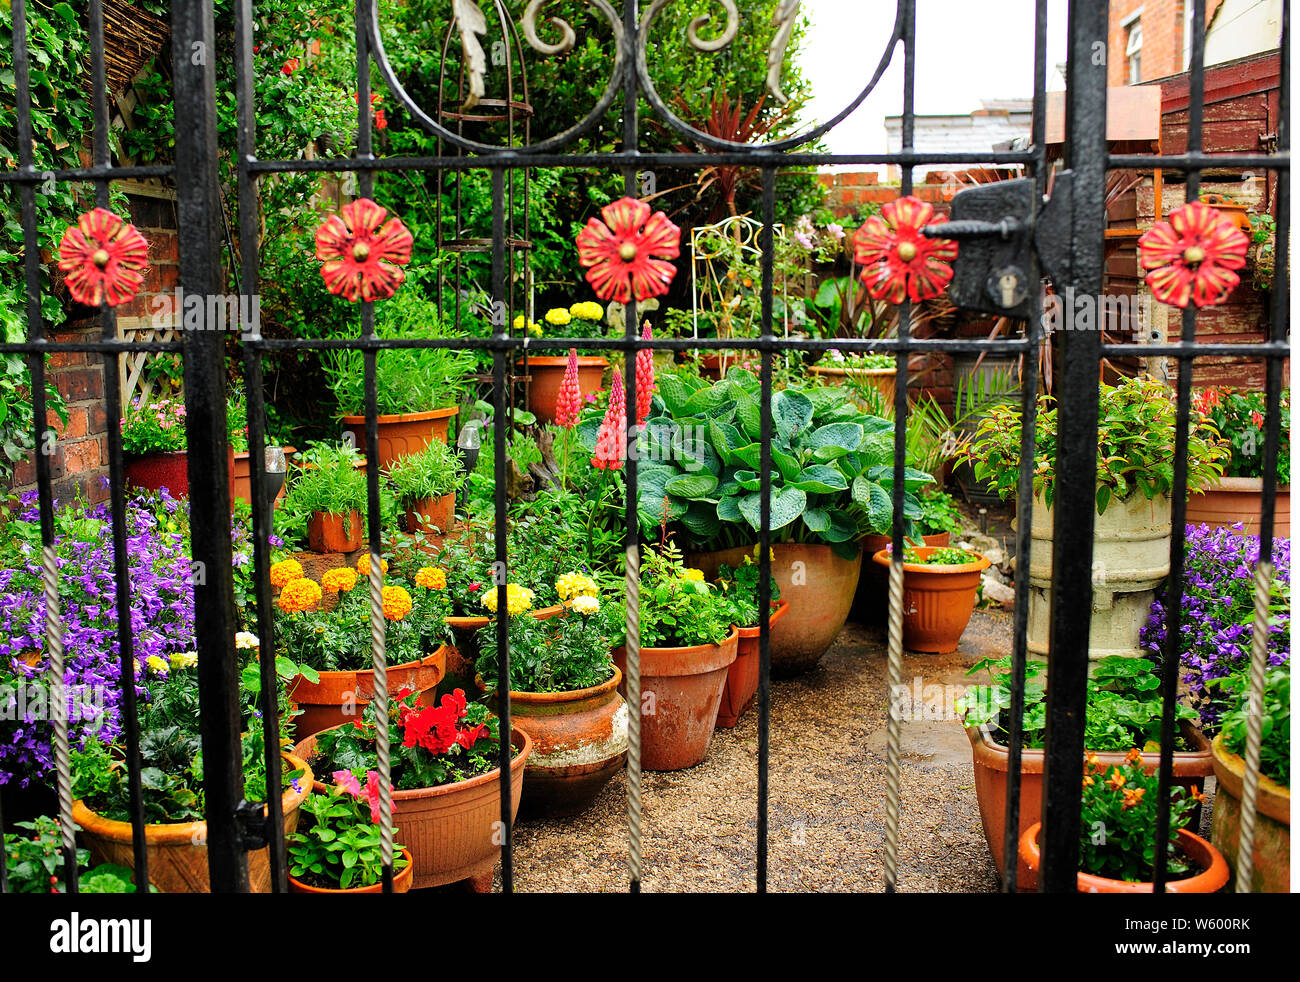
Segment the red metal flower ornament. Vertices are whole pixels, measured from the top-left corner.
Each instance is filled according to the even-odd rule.
[[[605,206],[602,210],[603,221],[592,217],[576,238],[580,263],[589,268],[585,277],[600,298],[625,303],[634,298],[639,301],[667,293],[676,268],[665,260],[677,258],[680,251],[680,230],[662,211],[651,214],[650,206],[636,199],[624,197]]]
[[[129,301],[137,294],[143,283],[143,274],[147,267],[148,243],[135,227],[111,212],[100,207],[79,216],[77,224],[65,230],[59,248],[59,268],[66,274],[65,281],[74,300],[84,305],[97,306],[105,302],[112,307]]]
[[[1168,220],[1155,223],[1138,241],[1142,269],[1149,270],[1144,280],[1158,301],[1185,309],[1189,302],[1199,308],[1223,303],[1240,281],[1235,271],[1245,265],[1249,239],[1233,222],[1214,208],[1199,201],[1193,201],[1171,212]]]
[[[402,267],[410,261],[413,242],[413,235],[399,218],[394,217],[385,222],[387,210],[368,198],[360,198],[341,208],[339,213],[326,219],[316,231],[316,258],[322,261],[321,274],[330,292],[344,297],[351,302],[390,298],[405,279]]]
[[[954,275],[948,263],[957,256],[957,243],[951,240],[926,238],[921,232],[922,227],[942,220],[930,205],[912,196],[907,196],[885,204],[878,215],[868,218],[855,233],[855,261],[864,267],[860,278],[873,299],[896,304],[906,299],[916,302],[941,296]]]

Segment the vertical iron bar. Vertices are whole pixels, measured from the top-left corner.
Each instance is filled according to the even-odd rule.
[[[194,577],[197,666],[210,882],[212,892],[246,892],[249,888],[247,857],[236,812],[243,796],[239,681],[234,641],[234,605],[232,581],[231,500],[226,407],[225,337],[216,324],[204,325],[210,329],[182,332],[190,502],[192,561],[204,575]],[[221,212],[217,176],[214,63],[215,51],[212,0],[176,0],[172,6],[172,40],[175,118],[178,227],[182,230],[179,253],[181,284],[188,294],[207,298],[224,292],[221,271]],[[109,388],[111,453],[119,467],[120,441],[110,420],[118,390],[115,370]],[[106,376],[115,364],[105,359]]]
[[[759,751],[758,756],[757,868],[756,887],[759,894],[767,893],[769,828],[770,693],[771,530],[770,525],[772,414],[771,409],[774,338],[772,328],[773,302],[775,190],[776,170],[769,166],[762,170],[761,292],[760,433],[760,545],[758,602],[760,620],[759,642],[760,674],[758,700]]]

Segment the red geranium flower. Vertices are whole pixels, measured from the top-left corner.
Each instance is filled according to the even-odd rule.
[[[625,440],[626,411],[624,391],[620,372],[614,371],[609,406],[599,429],[594,455],[591,459],[592,466],[598,469],[618,470],[622,468],[626,449]]]
[[[99,207],[78,217],[77,225],[65,229],[59,248],[59,268],[66,274],[65,281],[74,300],[84,305],[95,306],[105,302],[110,306],[116,306],[131,300],[143,284],[143,273],[147,268],[148,243],[135,227],[111,212]]]
[[[1142,268],[1148,270],[1145,281],[1158,301],[1185,309],[1190,302],[1199,308],[1223,303],[1240,281],[1235,271],[1245,265],[1249,240],[1245,234],[1217,210],[1199,201],[1193,201],[1170,213],[1169,220],[1155,223],[1138,241]]]
[[[584,266],[589,267],[586,278],[601,299],[627,303],[634,297],[638,301],[665,294],[675,273],[675,267],[665,260],[679,257],[680,230],[662,211],[651,214],[650,206],[634,198],[624,197],[602,208],[603,221],[593,217],[576,237],[579,261]]]
[[[391,297],[404,280],[404,272],[400,267],[410,262],[413,236],[399,218],[394,217],[385,222],[387,211],[370,199],[361,198],[341,208],[339,214],[328,217],[316,232],[316,259],[323,261],[321,273],[329,291],[353,302]]]
[[[873,299],[896,304],[906,299],[916,302],[941,296],[953,276],[952,268],[947,264],[957,256],[957,244],[951,240],[926,238],[921,232],[922,227],[942,220],[929,204],[910,195],[884,205],[879,215],[868,218],[855,234],[855,261],[863,266],[861,279]]]
[[[376,110],[374,118],[376,129],[382,130],[386,128],[388,124],[384,109],[381,108]]]
[[[282,73],[288,76],[292,75],[299,67],[299,58],[293,57],[284,62],[281,69]]]

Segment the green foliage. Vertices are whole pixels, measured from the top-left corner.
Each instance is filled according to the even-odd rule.
[[[400,458],[391,467],[388,474],[388,480],[403,505],[408,507],[423,499],[440,497],[458,490],[463,477],[463,465],[457,453],[441,441],[433,440],[423,451]]]
[[[30,391],[30,376],[26,359],[18,355],[0,355],[0,485],[7,484],[16,463],[35,447],[34,413]],[[19,343],[25,340],[25,333],[16,309],[0,306],[0,335],[6,343]],[[47,380],[45,386],[47,408],[55,412],[66,425],[67,411],[63,400],[54,385]]]
[[[760,621],[759,595],[760,567],[753,557],[746,556],[739,567],[721,564],[718,573],[717,584],[731,605],[730,615],[733,625],[742,628],[757,627]],[[770,599],[774,603],[780,599],[780,588],[775,576],[770,576]]]
[[[15,822],[14,826],[32,834],[4,834],[3,839],[8,891],[17,894],[50,893],[66,893],[66,884],[63,879],[65,868],[62,846],[62,836],[58,820],[50,816],[38,816],[31,822]],[[89,867],[89,850],[80,848],[75,850],[78,869],[78,893],[135,893],[132,870],[110,863]]]
[[[512,691],[536,693],[572,691],[599,685],[613,676],[610,639],[619,627],[610,620],[622,614],[618,603],[602,603],[596,598],[585,598],[596,602],[597,610],[585,612],[580,604],[560,615],[542,621],[529,615],[509,618],[510,686]],[[499,673],[499,659],[496,624],[492,623],[478,631],[479,655],[477,669],[489,691],[494,691]]]
[[[1266,671],[1263,695],[1258,712],[1262,735],[1260,765],[1261,772],[1279,784],[1289,788],[1290,768],[1290,660]],[[1249,664],[1217,682],[1233,701],[1233,708],[1223,716],[1221,734],[1223,747],[1231,753],[1244,757],[1246,750],[1247,732],[1252,713],[1249,691]]]
[[[370,819],[369,806],[361,802],[360,790],[355,794],[336,784],[327,794],[311,794],[301,804],[299,829],[286,840],[290,875],[311,885],[334,889],[346,889],[373,886],[381,881],[383,866],[380,825]],[[395,874],[406,867],[407,862],[400,854],[401,846],[394,843],[393,870]]]
[[[367,482],[365,472],[356,466],[366,459],[355,448],[343,445],[311,444],[295,461],[297,471],[287,493],[283,508],[304,513],[319,513],[347,516],[358,511],[364,520],[367,513]]]
[[[952,495],[936,485],[929,485],[920,489],[917,496],[921,506],[921,515],[916,521],[923,535],[946,533],[953,536],[961,533],[963,518]]]
[[[971,563],[978,562],[981,557],[976,553],[964,549],[947,547],[938,547],[926,557],[922,557],[915,547],[907,546],[904,550],[904,561],[909,564],[936,566],[944,566],[965,565]]]
[[[731,635],[734,612],[731,601],[721,589],[704,581],[701,571],[685,568],[680,551],[670,542],[659,551],[642,548],[640,591],[640,642],[643,647],[687,647],[722,643]],[[624,643],[621,630],[617,642]]]
[[[1198,410],[1208,416],[1210,422],[1230,449],[1230,457],[1224,469],[1225,476],[1259,478],[1263,476],[1265,435],[1264,427],[1267,410],[1265,394],[1226,387],[1205,389],[1194,395],[1194,404]],[[1290,389],[1286,388],[1281,392],[1279,427],[1277,482],[1281,485],[1289,485],[1290,465]]]

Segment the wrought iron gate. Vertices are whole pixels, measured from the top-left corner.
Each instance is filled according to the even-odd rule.
[[[737,145],[699,131],[672,112],[647,70],[646,38],[669,0],[588,3],[614,34],[610,81],[600,101],[570,130],[522,147],[488,147],[446,128],[405,94],[384,53],[376,0],[359,0],[356,13],[358,132],[356,155],[337,159],[262,160],[255,157],[252,0],[237,4],[238,162],[242,291],[258,293],[257,181],[279,172],[354,173],[366,197],[378,170],[455,170],[471,163],[490,172],[493,205],[492,293],[507,296],[504,185],[512,170],[560,166],[621,170],[628,196],[636,196],[638,170],[655,166],[744,165],[762,175],[762,336],[756,339],[638,339],[635,317],[627,317],[625,337],[579,343],[626,353],[627,403],[636,403],[636,350],[745,349],[761,352],[761,611],[769,610],[772,356],[790,350],[892,351],[904,379],[911,352],[1024,353],[1022,460],[1033,460],[1040,322],[1028,306],[1042,274],[1082,295],[1101,295],[1106,177],[1112,168],[1184,169],[1190,198],[1207,166],[1271,169],[1277,172],[1277,260],[1270,339],[1261,345],[1196,344],[1196,310],[1185,310],[1180,339],[1151,346],[1104,342],[1099,331],[1066,332],[1059,399],[1061,417],[1045,770],[1043,891],[1075,890],[1082,771],[1091,581],[1100,358],[1110,354],[1177,358],[1178,459],[1175,468],[1171,572],[1165,592],[1167,610],[1180,608],[1192,357],[1240,354],[1267,360],[1265,489],[1256,595],[1256,639],[1267,617],[1282,365],[1288,354],[1289,6],[1283,8],[1281,113],[1276,154],[1208,155],[1202,152],[1205,2],[1194,2],[1188,152],[1174,156],[1111,154],[1106,141],[1107,75],[1094,56],[1107,42],[1107,3],[1069,0],[1066,170],[1044,208],[1048,166],[1045,143],[1047,2],[1036,2],[1032,146],[1022,151],[920,154],[913,148],[916,0],[898,0],[894,23],[869,83],[836,118],[799,136],[764,145]],[[90,2],[95,130],[91,165],[50,175],[34,168],[25,0],[12,0],[19,167],[0,176],[21,188],[29,328],[26,342],[0,344],[0,352],[29,358],[36,433],[45,434],[45,358],[74,350],[104,355],[109,422],[119,416],[118,353],[177,351],[183,353],[194,560],[215,571],[231,568],[224,339],[217,331],[185,331],[183,341],[144,343],[118,341],[112,310],[102,306],[103,339],[76,343],[50,341],[42,317],[36,186],[43,180],[95,182],[97,205],[108,207],[109,181],[130,177],[174,178],[178,191],[181,283],[188,294],[224,293],[213,64],[193,52],[215,51],[212,0],[174,0],[171,11],[176,135],[175,166],[116,167],[110,162],[102,0]],[[917,164],[1020,165],[1031,175],[984,198],[957,199],[953,220],[936,234],[963,241],[953,292],[959,303],[1027,318],[1023,338],[987,341],[913,338],[910,303],[903,303],[897,338],[867,341],[782,338],[773,332],[773,242],[777,170],[794,165],[897,165],[908,195]],[[286,888],[273,659],[261,660],[269,817],[243,799],[232,588],[229,576],[211,576],[194,588],[211,885],[215,892],[248,890],[247,849],[268,844],[275,890]],[[505,442],[505,380],[517,351],[569,349],[570,340],[512,335],[508,323],[488,339],[378,339],[371,303],[364,303],[361,336],[348,340],[269,340],[248,324],[243,340],[253,487],[260,486],[264,452],[262,354],[349,347],[364,352],[370,552],[380,554],[375,364],[379,350],[419,346],[476,348],[492,353],[498,447]],[[629,884],[637,892],[641,883],[641,806],[637,475],[627,470],[628,700],[631,706],[628,788]],[[850,115],[898,58],[903,62],[902,151],[891,154],[826,154],[802,149]],[[128,761],[138,753],[120,433],[108,426],[125,746]],[[433,158],[394,159],[375,156],[369,102],[373,67],[416,120],[458,153]],[[895,395],[893,564],[890,569],[889,682],[901,683],[902,526],[907,385]],[[48,612],[45,626],[52,688],[59,699],[63,673],[49,457],[36,455]],[[1172,618],[1165,649],[1157,890],[1163,889],[1178,661],[1178,623]],[[760,636],[757,889],[767,888],[770,629],[764,615]],[[897,885],[899,833],[900,720],[889,719],[885,888]],[[272,639],[268,504],[253,496],[259,636]],[[639,97],[668,125],[707,151],[696,153],[639,153]],[[1013,689],[1006,851],[1013,856],[1017,832],[1022,682]],[[613,105],[623,108],[623,148],[606,153],[565,153]],[[76,884],[66,722],[55,744],[69,889]],[[387,682],[378,570],[370,578],[376,698],[383,735]],[[501,740],[502,885],[511,891],[510,741]],[[1016,679],[1025,673],[1028,577],[1017,577],[1013,654]],[[130,767],[135,870],[148,877],[139,774]],[[1246,813],[1251,814],[1258,778],[1259,728],[1256,720],[1247,752]],[[744,15],[731,0],[719,0],[726,27],[712,50],[744,29]],[[505,454],[496,454],[496,524],[506,527]],[[525,36],[538,52],[536,22],[545,2],[532,0],[521,13]],[[392,811],[386,746],[380,745],[385,830]],[[1031,469],[1022,467],[1017,502],[1026,515],[1032,502]],[[993,272],[1026,291],[984,290]],[[1017,555],[1030,555],[1029,522],[1018,529]],[[1262,687],[1263,649],[1255,645],[1252,683]],[[507,568],[506,539],[496,536],[497,561]],[[507,652],[505,618],[497,619],[500,650]],[[508,654],[502,654],[499,684],[508,685]],[[1003,887],[1015,889],[1015,863],[1010,862]],[[501,704],[503,732],[510,732],[509,702]],[[635,430],[628,433],[628,459],[636,459]],[[772,56],[778,66],[784,48],[779,31]],[[384,887],[391,890],[391,834]],[[782,15],[796,16],[796,2],[781,5]],[[507,606],[502,576],[498,606]]]

